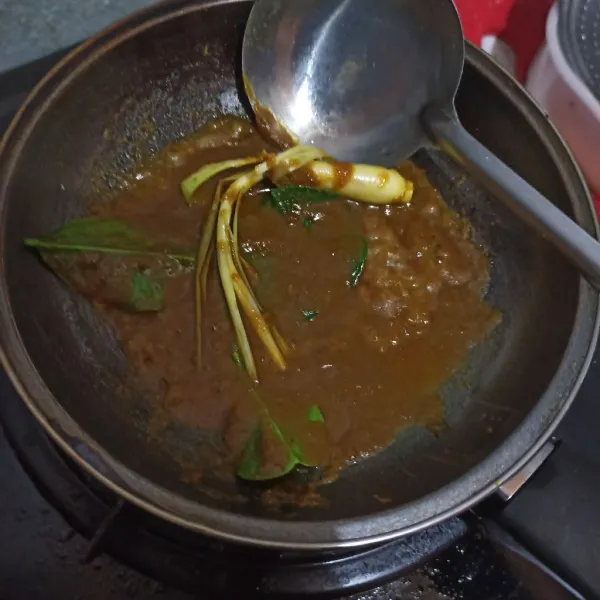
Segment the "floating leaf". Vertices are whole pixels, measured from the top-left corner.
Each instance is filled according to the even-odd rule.
[[[308,418],[309,422],[314,423],[325,423],[325,420],[320,408],[318,405],[314,405],[309,408],[308,414]]]
[[[237,472],[238,477],[246,480],[257,481],[263,481],[277,478],[287,475],[297,466],[303,464],[297,453],[299,451],[296,444],[296,452],[286,440],[278,425],[265,413],[259,425],[254,428],[244,448]]]
[[[304,228],[308,230],[310,230],[312,227],[315,221],[313,217],[309,216],[304,218],[302,223]]]
[[[304,320],[308,322],[312,322],[319,314],[319,311],[315,310],[303,310],[302,312]]]
[[[281,187],[273,188],[268,194],[265,199],[265,203],[273,208],[282,215],[286,215],[298,212],[303,205],[327,202],[340,197],[331,191],[321,190],[303,186],[288,185]]]
[[[261,470],[261,456],[262,434],[260,426],[257,425],[252,431],[245,445],[237,472],[238,477],[248,480],[260,480]]]
[[[362,242],[360,255],[358,259],[353,263],[353,268],[347,283],[351,287],[355,287],[364,269],[365,264],[368,256],[368,245],[367,241],[363,239]]]
[[[297,466],[304,466],[308,467],[317,466],[309,461],[305,456],[303,450],[296,440],[287,438],[280,427],[272,417],[265,403],[255,390],[250,391],[260,407],[260,421],[250,434],[243,451],[237,473],[240,478],[253,481],[263,481],[277,478],[287,475]]]
[[[160,311],[164,306],[164,283],[167,278],[186,273],[194,261],[194,252],[170,248],[162,241],[154,239],[123,221],[94,217],[72,220],[58,230],[44,237],[26,239],[24,244],[37,250],[44,261],[55,273],[76,291],[98,302],[115,306],[133,312]]]
[[[130,301],[130,309],[134,312],[144,312],[159,311],[164,308],[164,282],[155,280],[151,275],[139,272],[134,272],[132,279],[132,291]]]
[[[165,256],[186,263],[192,264],[195,260],[195,252],[192,250],[173,248],[163,241],[154,239],[145,233],[123,221],[98,217],[86,217],[73,220],[54,232],[41,238],[28,238],[24,240],[26,246],[46,251],[92,252],[125,255]]]
[[[166,279],[187,272],[178,262],[168,258],[144,257],[142,261],[137,257],[95,253],[58,251],[54,252],[41,251],[41,257],[51,270],[75,291],[99,303],[109,305],[131,312],[155,312],[164,309],[164,286]]]

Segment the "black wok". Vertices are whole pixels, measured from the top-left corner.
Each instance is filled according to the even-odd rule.
[[[213,481],[209,477],[199,485],[183,481],[181,464],[197,459],[202,440],[197,432],[173,426],[157,439],[146,436],[148,412],[144,397],[131,386],[124,395],[120,384],[127,379],[127,364],[109,327],[97,318],[86,301],[67,290],[22,243],[23,238],[47,233],[84,212],[89,203],[114,191],[139,157],[191,132],[219,112],[245,112],[239,73],[241,41],[251,3],[199,0],[193,4],[175,0],[136,14],[83,45],[55,68],[33,92],[10,127],[0,147],[0,336],[2,361],[21,397],[55,441],[89,471],[128,499],[150,511],[186,527],[226,539],[271,546],[310,550],[357,546],[402,536],[463,511],[486,496],[534,455],[565,414],[585,374],[596,339],[598,323],[598,297],[567,262],[443,156],[431,150],[416,157],[448,202],[473,221],[477,241],[486,248],[493,262],[489,301],[503,313],[503,323],[488,340],[476,348],[462,372],[443,391],[449,428],[437,437],[417,429],[377,456],[348,469],[338,481],[322,488],[327,506],[275,513],[258,502],[254,486]],[[518,85],[481,52],[471,47],[456,106],[463,124],[488,147],[589,232],[596,235],[596,221],[584,183],[570,155],[552,126]],[[383,506],[374,495],[393,499]]]

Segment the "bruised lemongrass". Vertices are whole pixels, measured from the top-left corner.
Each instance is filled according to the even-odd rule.
[[[269,174],[271,181],[276,182],[283,177],[292,173],[299,169],[309,165],[314,161],[326,157],[326,153],[311,146],[296,146],[277,155],[277,163],[272,166]]]
[[[208,273],[211,261],[213,256],[214,250],[214,246],[211,246],[204,265],[201,276],[201,282],[202,300],[206,302],[207,290],[207,285]]]
[[[225,276],[221,275],[221,281],[223,289],[236,335],[238,347],[243,360],[244,366],[249,375],[253,380],[257,380],[257,374],[254,360],[239,308],[237,304],[236,290],[233,283],[233,279],[237,276],[229,248],[229,244],[218,239],[217,244],[217,261],[220,274],[225,272]]]
[[[267,321],[264,310],[256,296],[253,290],[246,273],[247,269],[251,269],[255,272],[249,264],[241,256],[239,252],[239,242],[238,233],[239,213],[241,202],[237,201],[234,210],[232,233],[232,249],[235,264],[240,274],[254,304],[256,308],[261,314],[266,323]],[[277,329],[274,324],[267,324],[279,349],[285,356],[289,351],[289,347]],[[278,361],[274,358],[276,363]]]
[[[244,288],[234,284],[241,279],[235,264],[232,248],[233,233],[231,229],[232,210],[235,204],[244,193],[259,182],[267,171],[264,162],[256,166],[252,171],[241,176],[229,186],[228,193],[233,189],[233,193],[224,194],[221,198],[217,224],[217,260],[221,282],[236,335],[238,347],[246,370],[253,380],[257,380],[257,373],[254,359],[238,305],[238,294]]]
[[[299,177],[304,184],[317,189],[333,191],[341,196],[358,201],[377,205],[410,202],[413,192],[413,184],[402,176],[398,171],[381,167],[361,164],[340,163],[317,160],[305,166],[291,179],[292,183]]]
[[[241,263],[243,266],[246,273],[250,275],[250,279],[251,277],[256,282],[259,278],[259,274],[256,268],[247,261],[244,257],[240,255],[240,259]]]
[[[282,350],[278,345],[272,330],[266,320],[250,289],[244,283],[238,274],[233,274],[232,279],[237,298],[253,328],[269,352],[272,359],[278,368],[282,371],[286,369],[286,362]],[[257,380],[258,378],[255,372],[253,379]]]
[[[234,260],[237,268],[242,276],[245,284],[252,293],[252,290],[245,272],[245,266],[239,253],[239,241],[238,232],[239,214],[241,202],[237,201],[234,210],[232,229],[232,248]]]
[[[303,185],[317,189],[334,191],[338,195],[358,201],[374,204],[406,203],[410,201],[414,186],[396,171],[368,165],[358,165],[324,161],[325,153],[309,146],[296,146],[278,154],[266,155],[207,165],[195,173],[196,179],[192,182],[199,185],[226,169],[254,164],[254,168],[241,174],[227,177],[219,183],[199,247],[196,273],[198,360],[200,365],[200,334],[201,300],[206,291],[207,262],[210,258],[208,250],[216,229],[217,263],[222,286],[236,335],[240,355],[246,370],[253,380],[258,380],[256,366],[242,316],[243,311],[276,364],[283,371],[286,367],[284,355],[289,350],[285,340],[271,323],[255,295],[246,272],[252,272],[251,268],[240,254],[238,232],[240,202],[243,196],[268,176],[276,185],[298,181]],[[190,181],[185,188],[183,183],[181,187],[189,201],[192,192]]]
[[[186,200],[189,204],[193,203],[192,197],[194,193],[199,187],[210,179],[222,172],[231,169],[255,164],[263,160],[264,156],[261,155],[239,159],[233,159],[215,163],[210,163],[205,165],[182,181],[180,186],[183,194]]]
[[[195,306],[196,352],[196,363],[199,369],[202,363],[202,304],[206,297],[206,285],[209,265],[213,250],[212,244],[218,213],[219,204],[223,187],[226,182],[220,181],[217,186],[202,232],[196,255],[194,286]]]
[[[246,261],[241,256],[239,252],[238,224],[239,220],[239,212],[241,204],[239,200],[235,205],[233,217],[232,232],[232,238],[231,245],[234,263],[243,280],[244,284],[247,288],[259,310],[263,313],[263,309],[254,292],[247,276],[246,270],[250,267]]]
[[[238,231],[239,213],[241,202],[237,201],[235,205],[233,214],[232,233],[232,248],[233,256],[236,267],[244,280],[245,285],[252,291],[250,284],[246,275],[245,269],[248,267],[247,262],[242,259],[239,253],[239,244]]]
[[[270,156],[252,170],[235,180],[222,195],[217,222],[217,241],[219,273],[245,367],[252,380],[258,379],[254,360],[239,308],[238,300],[247,317],[277,366],[283,371],[286,367],[283,351],[276,340],[282,337],[270,327],[265,318],[244,275],[240,274],[241,264],[232,227],[238,228],[231,222],[234,217],[236,205],[244,194],[269,174],[278,168],[285,169],[289,173],[315,160],[324,156],[323,152],[310,147],[296,146],[279,154]],[[234,259],[237,253],[238,260]]]
[[[279,347],[285,355],[289,353],[289,346],[283,337],[274,325],[271,325],[273,335]]]
[[[214,250],[214,244],[212,244],[222,191],[225,185],[229,184],[240,176],[240,174],[225,177],[219,181],[213,199],[203,230],[198,249],[196,259],[195,286],[195,318],[196,340],[196,364],[199,369],[202,363],[202,325],[201,321],[202,313],[202,303],[206,301],[207,291],[207,283],[208,273]]]

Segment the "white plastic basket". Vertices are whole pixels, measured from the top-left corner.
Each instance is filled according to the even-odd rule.
[[[528,75],[526,86],[529,91],[542,107],[566,140],[579,164],[590,186],[596,193],[600,193],[600,103],[569,66],[560,46],[557,32],[558,10],[556,4],[550,12],[546,24],[546,41],[531,66]]]

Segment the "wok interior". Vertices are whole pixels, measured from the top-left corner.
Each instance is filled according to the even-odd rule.
[[[125,465],[155,482],[201,503],[239,513],[274,517],[253,497],[256,487],[240,483],[236,487],[208,479],[199,486],[181,481],[181,463],[195,460],[201,442],[193,431],[170,429],[159,441],[147,439],[145,402],[128,384],[126,362],[109,327],[97,318],[86,300],[67,290],[22,243],[23,238],[47,233],[86,211],[89,203],[116,190],[139,158],[193,131],[210,118],[222,112],[244,114],[244,101],[240,99],[239,52],[250,3],[227,3],[172,18],[117,44],[63,89],[34,126],[20,155],[9,187],[3,251],[14,318],[33,363],[57,400],[88,434]],[[444,389],[448,429],[437,438],[420,429],[409,430],[391,449],[348,469],[338,481],[321,489],[328,506],[277,514],[277,518],[313,520],[358,517],[412,501],[443,486],[470,469],[505,440],[542,395],[560,363],[572,329],[578,297],[579,277],[558,255],[441,154],[422,152],[417,158],[449,204],[473,222],[477,241],[485,247],[492,260],[492,281],[488,301],[503,313],[502,324],[487,341],[477,347],[465,369]],[[457,103],[460,119],[471,132],[569,214],[563,181],[549,153],[520,112],[474,69],[467,65]],[[373,495],[393,499],[384,508]]]

